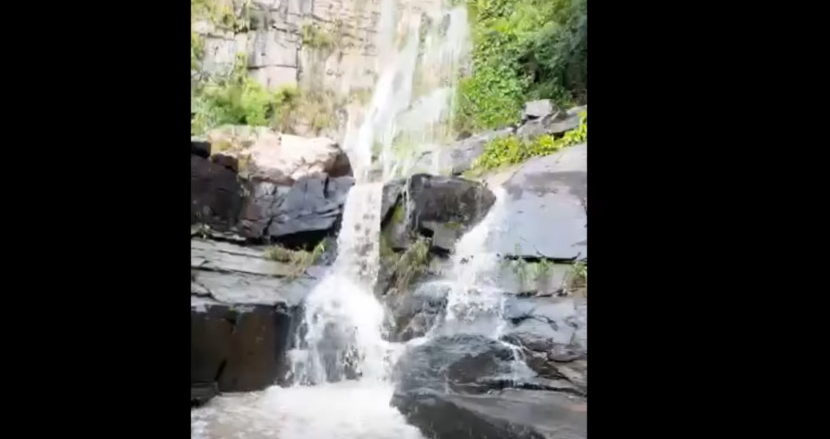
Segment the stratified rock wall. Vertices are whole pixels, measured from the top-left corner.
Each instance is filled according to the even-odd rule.
[[[382,15],[382,2],[390,0],[208,0],[233,17],[222,23],[215,18],[196,21],[193,29],[204,37],[205,49],[201,70],[208,75],[227,74],[232,70],[240,53],[246,58],[249,75],[271,90],[293,85],[308,93],[305,98],[314,102],[310,104],[325,109],[329,114],[325,129],[311,127],[312,113],[291,121],[291,131],[300,135],[322,134],[339,140],[344,132],[347,112],[358,112],[371,96],[372,88],[377,81],[381,62],[401,40],[409,23],[420,21],[425,11],[437,11],[442,0],[399,0]]]

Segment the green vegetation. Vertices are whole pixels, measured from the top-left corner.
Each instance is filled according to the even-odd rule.
[[[400,293],[405,291],[410,285],[428,272],[431,259],[430,255],[431,239],[422,236],[418,236],[408,249],[403,253],[395,264],[394,269],[394,288]]]
[[[282,132],[291,132],[294,127],[307,123],[312,135],[321,135],[323,130],[337,127],[338,123],[336,112],[339,102],[332,90],[302,90],[292,87],[290,97],[282,100],[279,115],[272,123],[272,127]],[[282,89],[284,94],[287,89]]]
[[[291,266],[291,272],[288,277],[292,279],[296,278],[302,275],[307,268],[319,261],[325,250],[325,241],[321,241],[310,252],[305,250],[291,250],[278,245],[274,245],[265,251],[265,257],[271,260],[287,264]]]
[[[232,71],[227,75],[216,75],[212,77],[201,71],[205,48],[204,36],[194,30],[196,21],[208,21],[218,28],[237,32],[247,27],[242,23],[250,20],[239,20],[231,4],[217,2],[216,0],[191,0],[191,69],[194,74],[192,85],[193,91],[193,110],[195,114],[191,127],[191,134],[201,134],[211,128],[224,124],[242,124],[268,127],[279,114],[279,109],[287,101],[295,98],[298,93],[291,89],[279,90],[274,94],[247,75],[247,54],[238,53]],[[242,16],[247,17],[249,6],[247,2],[243,5]]]
[[[507,262],[510,268],[516,276],[521,288],[529,288],[534,289],[539,287],[539,283],[546,281],[555,264],[551,260],[543,259],[538,262],[529,262],[519,258]]]
[[[485,171],[508,165],[520,163],[532,157],[548,155],[556,152],[567,146],[587,142],[587,110],[580,114],[580,124],[578,128],[567,132],[561,137],[556,137],[549,135],[542,135],[530,141],[524,141],[515,135],[506,136],[494,139],[487,143],[482,154],[473,164],[467,176],[475,176]]]
[[[249,28],[249,6],[247,2],[242,6],[241,20],[229,4],[219,3],[215,0],[191,0],[191,69],[195,74],[193,84],[193,111],[195,115],[191,125],[191,134],[198,135],[218,126],[228,124],[272,127],[280,131],[286,131],[299,116],[292,113],[309,115],[308,120],[315,134],[324,128],[335,126],[334,110],[322,104],[324,100],[321,94],[311,92],[303,96],[295,86],[282,87],[272,92],[248,75],[248,55],[242,52],[238,53],[234,65],[228,75],[208,75],[201,71],[205,48],[204,36],[194,30],[195,21],[207,20],[217,27],[238,32]]]
[[[239,53],[232,71],[228,77],[210,78],[197,85],[195,97],[195,116],[191,127],[192,134],[200,134],[211,128],[225,124],[236,124],[256,126],[272,126],[276,121],[281,119],[280,109],[299,97],[299,91],[294,87],[284,87],[272,93],[247,74],[247,56],[243,53]]]
[[[578,261],[572,265],[571,270],[571,283],[581,286],[587,286],[587,263]]]
[[[587,102],[587,0],[455,0],[467,4],[471,23],[474,47],[472,75],[461,80],[459,88],[459,108],[455,123],[456,130],[473,132],[507,125],[518,121],[524,101],[548,98],[565,107]]]
[[[333,34],[323,29],[317,23],[305,22],[301,28],[301,34],[302,44],[311,48],[323,50],[329,50],[334,48],[337,43]]]

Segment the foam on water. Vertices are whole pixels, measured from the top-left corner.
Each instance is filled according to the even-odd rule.
[[[261,392],[225,396],[213,400],[208,406],[191,412],[192,438],[289,439],[423,439],[418,430],[406,423],[402,415],[387,403],[392,395],[392,388],[388,385],[358,381],[344,381],[337,383],[328,383],[315,386],[283,388],[273,387]]]

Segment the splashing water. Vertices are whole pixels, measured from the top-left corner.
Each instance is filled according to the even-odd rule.
[[[484,335],[494,339],[499,339],[504,323],[503,314],[505,302],[503,293],[492,276],[497,270],[501,257],[489,248],[490,238],[499,234],[506,211],[506,197],[504,188],[496,187],[491,189],[495,196],[496,200],[483,220],[461,238],[455,247],[450,273],[446,278],[450,280],[450,291],[448,295],[445,318],[430,330],[429,336],[450,333],[463,333]]]
[[[388,377],[390,367],[404,347],[386,341],[384,335],[384,308],[372,293],[378,270],[381,202],[384,182],[411,172],[411,164],[427,149],[440,143],[448,135],[456,75],[467,52],[469,38],[466,8],[447,9],[439,0],[429,0],[399,4],[394,0],[382,0],[378,32],[380,75],[369,107],[360,109],[350,108],[343,144],[355,176],[355,184],[347,196],[338,243],[338,256],[329,273],[304,300],[303,321],[294,349],[288,352],[294,386],[285,388],[275,386],[260,392],[217,397],[206,406],[191,412],[192,438],[297,439],[423,439],[418,430],[407,424],[400,413],[389,405],[393,389]]]

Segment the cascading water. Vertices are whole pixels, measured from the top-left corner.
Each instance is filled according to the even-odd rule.
[[[496,200],[483,220],[461,238],[455,246],[450,269],[445,281],[437,281],[445,284],[449,290],[445,315],[428,333],[427,337],[445,334],[465,333],[483,335],[497,340],[503,328],[504,295],[492,275],[497,272],[501,257],[489,248],[490,238],[499,233],[499,228],[503,223],[506,197],[503,188],[497,187],[491,189],[496,197]]]
[[[468,27],[465,7],[448,9],[438,0],[428,0],[402,7],[393,0],[382,0],[378,34],[380,76],[368,108],[350,111],[344,143],[355,177],[355,185],[348,194],[338,241],[338,256],[330,271],[304,301],[303,323],[294,349],[289,354],[293,386],[286,388],[272,387],[264,391],[218,397],[205,407],[191,411],[192,438],[349,439],[422,439],[421,435],[389,403],[393,389],[388,377],[390,367],[402,346],[387,342],[384,336],[384,308],[372,294],[378,268],[380,215],[383,183],[397,176],[406,175],[421,151],[446,140],[451,115],[454,80],[467,49]]]

